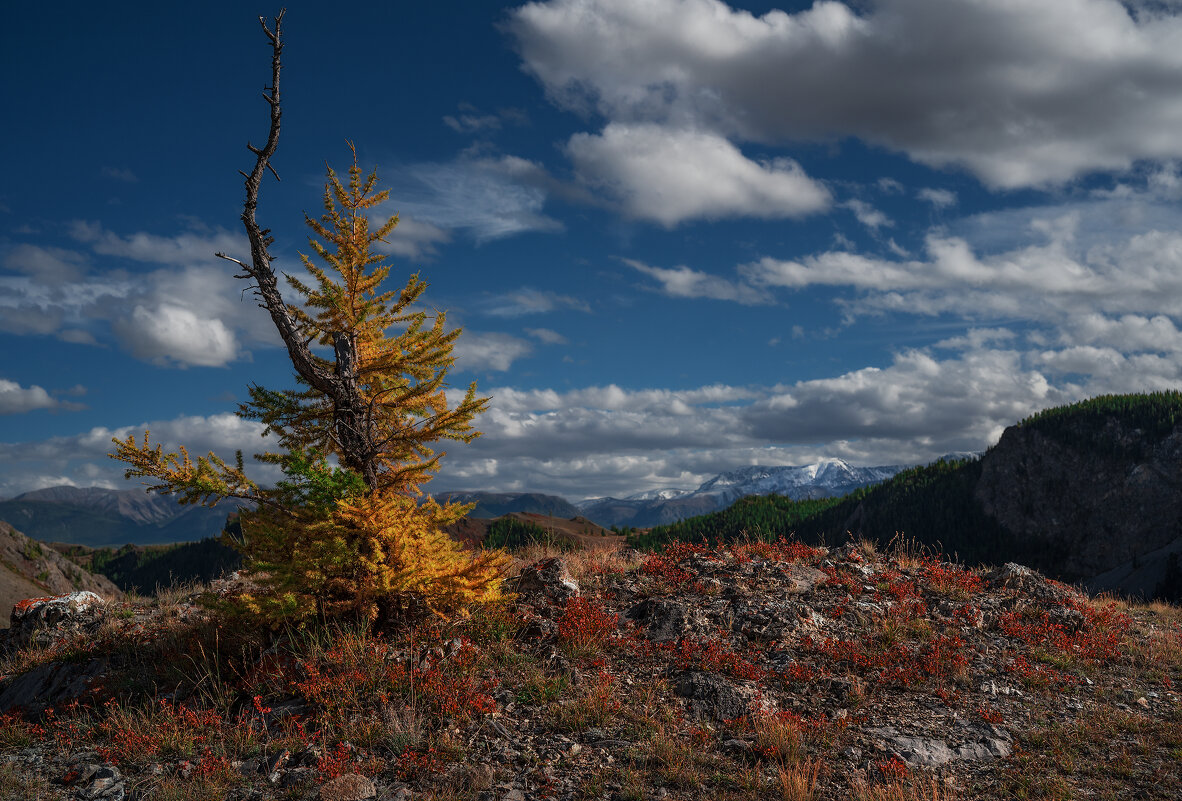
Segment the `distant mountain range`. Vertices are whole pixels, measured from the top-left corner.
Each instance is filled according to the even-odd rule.
[[[516,513],[530,513],[565,519],[581,516],[603,527],[645,527],[672,522],[722,509],[745,495],[775,493],[794,498],[817,498],[843,495],[855,489],[884,480],[901,471],[902,466],[854,467],[839,459],[828,459],[805,466],[750,466],[716,476],[695,489],[669,488],[649,491],[622,498],[594,498],[574,504],[559,496],[536,493],[452,492],[438,494],[437,499],[477,504],[470,517],[488,519]],[[213,508],[179,504],[171,497],[139,491],[61,486],[32,491],[0,503],[0,518],[36,540],[98,547],[190,542],[220,535],[228,514],[236,510],[238,502],[226,501]]]
[[[219,535],[229,514],[237,510],[238,501],[225,501],[212,508],[198,505],[181,505],[170,496],[147,493],[141,490],[113,490],[97,487],[83,488],[61,486],[31,491],[0,503],[0,521],[5,521],[29,537],[44,542],[59,542],[93,547],[160,544],[195,541]]]
[[[567,519],[580,515],[579,509],[565,499],[558,496],[538,493],[450,492],[435,495],[436,500],[460,503],[476,503],[475,508],[468,515],[473,518],[490,519],[516,513],[537,514]]]
[[[669,488],[644,492],[624,498],[594,498],[577,503],[578,511],[589,519],[606,526],[642,528],[670,523],[723,509],[744,496],[777,494],[796,500],[842,496],[859,488],[887,480],[902,470],[904,466],[855,467],[840,459],[826,459],[804,466],[750,466],[720,474],[692,490]]]

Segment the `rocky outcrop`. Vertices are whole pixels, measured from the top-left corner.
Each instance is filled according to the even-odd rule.
[[[123,593],[106,577],[94,575],[63,556],[47,545],[24,535],[5,522],[0,521],[0,609],[10,609],[19,601],[35,597],[54,596],[79,591],[90,591],[106,598],[123,598]],[[8,626],[8,621],[0,615],[0,627]]]
[[[1052,435],[1031,426],[1008,427],[997,445],[984,456],[974,496],[988,515],[1045,555],[1043,565],[1065,580],[1084,582],[1170,544],[1182,535],[1182,425],[1171,434],[1153,443],[1142,431],[1114,417],[1101,427],[1079,425]]]
[[[8,654],[24,648],[35,647],[47,648],[66,640],[91,637],[106,617],[105,600],[91,591],[79,591],[67,595],[25,599],[14,605],[10,618],[10,629],[0,633],[0,654]],[[0,715],[16,708],[37,714],[57,704],[77,698],[90,692],[105,674],[107,663],[105,659],[95,658],[86,660],[49,661],[18,676],[0,688]]]
[[[541,597],[553,604],[560,606],[570,599],[579,596],[580,590],[578,583],[572,578],[563,559],[555,557],[540,561],[529,566],[520,574],[516,584],[516,592],[525,597]]]
[[[25,599],[14,605],[10,617],[10,626],[7,636],[8,644],[19,648],[32,644],[47,645],[56,640],[74,636],[96,626],[105,616],[105,599],[91,591],[79,591],[63,595]]]

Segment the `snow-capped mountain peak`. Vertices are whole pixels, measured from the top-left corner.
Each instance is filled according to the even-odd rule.
[[[604,525],[653,525],[724,508],[743,496],[777,494],[797,499],[841,496],[867,485],[885,480],[902,470],[901,466],[855,467],[838,458],[827,458],[808,465],[786,466],[750,465],[723,473],[708,480],[693,490],[663,489],[646,491],[623,498],[596,498],[583,501],[577,505],[586,516]]]
[[[693,490],[680,489],[676,488],[663,488],[661,489],[650,490],[627,496],[625,500],[634,500],[638,501],[649,500],[668,500],[684,496],[693,492]]]

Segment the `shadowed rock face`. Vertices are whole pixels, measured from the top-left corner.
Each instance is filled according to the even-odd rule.
[[[1045,546],[1058,562],[1056,572],[1067,581],[1085,581],[1163,547],[1182,536],[1182,425],[1157,443],[1149,442],[1141,431],[1111,418],[1101,432],[1082,429],[1054,438],[1032,428],[1012,427],[1006,430],[998,444],[982,459],[982,473],[974,495],[985,511],[1008,530]]]

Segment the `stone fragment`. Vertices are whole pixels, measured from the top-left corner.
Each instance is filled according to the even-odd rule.
[[[710,673],[691,671],[681,675],[675,684],[674,691],[678,696],[688,699],[691,713],[696,720],[710,719],[720,722],[736,719],[750,714],[749,700],[744,694],[724,680]]]
[[[675,641],[687,634],[699,634],[710,629],[710,623],[700,609],[671,599],[649,598],[632,607],[625,613],[625,617],[645,626],[647,638],[654,642],[666,642]]]
[[[1061,583],[1052,581],[1037,571],[1025,566],[1011,562],[994,569],[983,577],[987,587],[994,592],[1005,590],[1044,601],[1052,601],[1059,603],[1071,599],[1080,599],[1084,597],[1077,591]]]
[[[123,801],[125,794],[124,782],[123,777],[118,768],[111,765],[89,765],[84,769],[81,783],[84,787],[76,791],[77,798],[88,801]]]
[[[952,749],[944,739],[901,734],[893,726],[869,729],[867,733],[882,740],[880,744],[887,750],[892,751],[910,767],[938,767],[954,760],[975,761],[984,761],[1008,756],[1011,752],[1010,744],[999,738],[987,737],[981,740],[967,742]]]

